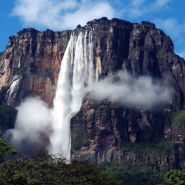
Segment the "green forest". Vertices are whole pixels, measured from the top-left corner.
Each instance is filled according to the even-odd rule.
[[[120,165],[116,163],[112,164],[102,164],[97,167],[96,165],[90,164],[84,161],[77,161],[75,160],[69,163],[60,155],[56,156],[43,153],[27,156],[22,154],[18,154],[15,149],[12,148],[11,145],[4,140],[0,139],[0,184],[3,185],[42,185],[40,184],[49,185],[57,185],[61,184],[68,185],[95,185],[93,184],[102,185],[122,185],[133,184],[131,185],[139,184],[144,185],[157,183],[155,182],[159,181],[163,181],[157,185],[185,185],[185,170],[172,170],[166,173],[165,175],[161,174],[160,175],[148,168],[140,166],[134,167],[120,167]]]

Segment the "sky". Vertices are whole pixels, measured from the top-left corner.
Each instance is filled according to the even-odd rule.
[[[9,36],[16,35],[16,33],[24,28],[34,28],[40,31],[43,31],[49,28],[54,31],[61,31],[69,29],[74,29],[80,23],[83,27],[89,21],[103,17],[107,17],[108,19],[119,18],[134,23],[141,23],[141,21],[148,21],[154,23],[156,27],[163,30],[166,34],[170,36],[174,44],[175,53],[185,58],[185,14],[184,10],[185,4],[185,0],[113,0],[43,0],[1,0],[0,9],[0,52],[4,50],[9,40]]]

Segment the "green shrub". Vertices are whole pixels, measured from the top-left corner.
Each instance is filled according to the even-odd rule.
[[[14,108],[10,106],[6,105],[1,105],[0,108],[0,128],[1,132],[0,135],[2,135],[7,129],[14,128],[14,124],[16,119],[17,114],[17,110]]]
[[[181,170],[183,171],[175,169],[170,171],[165,175],[163,183],[159,184],[162,185],[184,185],[185,183],[185,170]]]

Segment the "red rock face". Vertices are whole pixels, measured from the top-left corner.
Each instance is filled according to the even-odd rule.
[[[174,88],[173,100],[172,104],[168,105],[161,110],[149,111],[145,111],[141,108],[135,109],[129,109],[125,107],[120,107],[113,102],[106,101],[99,103],[93,101],[87,97],[84,98],[81,110],[71,121],[72,141],[72,157],[75,159],[83,159],[99,163],[105,161],[120,160],[120,156],[123,156],[129,160],[129,156],[125,153],[120,153],[120,144],[132,142],[153,142],[163,136],[168,139],[179,137],[172,136],[173,131],[169,124],[172,120],[165,117],[169,113],[178,111],[184,108],[185,102],[184,103],[185,83],[184,72],[185,68],[183,59],[174,53],[173,49],[174,47],[170,37],[165,35],[162,30],[156,28],[154,24],[147,22],[143,22],[140,24],[133,24],[124,20],[114,19],[110,20],[104,18],[88,22],[85,27],[79,27],[74,30],[76,32],[82,31],[93,27],[94,31],[93,39],[94,43],[94,60],[98,65],[99,78],[103,78],[110,72],[115,72],[119,70],[128,70],[134,78],[144,75],[149,75],[164,82],[164,76],[168,76],[170,80],[170,85]],[[19,85],[14,93],[7,97],[7,101],[10,105],[15,106],[19,104],[24,98],[31,96],[39,96],[52,107],[52,104],[61,63],[71,32],[72,31],[56,32],[48,30],[43,32],[39,32],[33,29],[26,29],[17,33],[16,36],[11,37],[4,53],[0,55],[0,87],[9,85],[10,86],[15,79],[21,78]],[[180,137],[181,143],[183,138]],[[137,158],[137,154],[133,155]]]
[[[6,49],[1,57],[0,67],[1,71],[0,82],[0,87],[5,86],[10,86],[13,82],[12,80],[15,75],[22,77],[18,92],[11,99],[10,105],[15,106],[19,104],[25,97],[32,96],[40,96],[44,101],[48,103],[51,108],[53,100],[54,95],[59,72],[61,63],[70,35],[70,31],[60,32],[54,32],[50,30],[47,30],[43,32],[39,32],[35,30],[30,28],[31,29],[24,29],[22,32],[18,32],[16,36],[11,37]]]

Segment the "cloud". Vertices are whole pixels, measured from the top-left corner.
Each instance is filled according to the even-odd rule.
[[[85,25],[89,21],[93,19],[102,17],[107,16],[109,19],[114,17],[115,13],[114,10],[108,2],[101,1],[83,0],[80,1],[74,0],[22,0],[17,0],[14,8],[11,14],[13,16],[18,16],[21,20],[25,26],[34,26],[40,28],[40,27],[49,28],[55,30],[74,29],[78,24]]]
[[[48,151],[55,154],[62,148],[62,153],[66,158],[67,154],[65,148],[69,148],[70,137],[70,133],[68,129],[70,129],[69,120],[73,114],[80,109],[80,105],[74,112],[70,112],[71,110],[66,114],[65,112],[59,112],[65,108],[67,109],[74,104],[79,104],[79,99],[81,104],[82,97],[89,91],[93,98],[99,100],[103,100],[107,99],[111,101],[112,100],[118,103],[119,105],[130,108],[141,107],[146,110],[148,109],[152,109],[156,107],[163,107],[167,103],[171,103],[173,90],[169,87],[167,82],[165,80],[163,83],[155,80],[148,76],[142,76],[136,79],[135,79],[128,73],[122,71],[111,75],[82,89],[78,90],[77,94],[73,95],[75,101],[71,103],[66,101],[63,97],[58,103],[60,104],[58,108],[56,107],[59,114],[64,114],[67,121],[60,119],[56,121],[59,117],[54,114],[53,109],[49,109],[46,103],[42,101],[39,97],[26,99],[21,105],[17,107],[18,113],[14,129],[10,129],[5,133],[4,138],[10,142],[15,149],[22,153],[33,153],[43,151]],[[53,146],[54,148],[57,151],[53,151]]]
[[[180,36],[178,35],[182,33],[185,31],[185,22],[183,23],[178,23],[176,19],[168,18],[170,19],[154,19],[154,21],[157,27],[159,27],[164,30],[165,30],[167,34],[176,38]]]
[[[51,131],[52,116],[51,113],[50,109],[48,108],[46,103],[41,100],[41,99],[37,97],[35,98],[29,98],[22,102],[20,106],[16,107],[18,111],[17,120],[16,118],[15,128],[7,131],[4,136],[5,139],[11,142],[12,146],[18,150],[18,152],[29,153],[43,151],[47,149],[47,146],[49,142],[49,135]]]
[[[168,7],[168,4],[172,1],[170,0],[155,0],[154,4],[153,1],[139,0],[132,0],[134,1],[129,1],[130,3],[126,6],[125,7],[122,11],[123,16],[127,17],[131,19],[135,19],[143,17],[150,14],[150,15],[155,12],[157,12],[164,8]]]
[[[185,39],[185,33],[184,35],[185,29],[185,21],[181,23],[179,22],[175,19],[171,18],[172,19],[168,18],[170,19],[154,19],[154,21],[156,25],[156,27],[158,27],[164,31],[165,31],[166,34],[170,36],[175,43],[174,46],[182,46],[177,49],[175,48],[176,53],[182,57],[185,58],[185,45],[184,47]]]
[[[185,47],[181,48],[178,52],[177,50],[177,54],[185,59]]]
[[[138,7],[136,8],[140,7],[142,7],[140,6],[144,4],[143,3],[147,0],[133,0],[131,4],[133,7]]]
[[[163,7],[169,5],[167,4],[173,1],[171,0],[156,0],[156,1],[153,5],[156,7]]]
[[[119,72],[119,73],[112,75],[115,77],[109,76],[102,80],[91,85],[84,89],[85,92],[90,92],[90,93],[94,98],[98,100],[102,100],[107,99],[112,100],[125,107],[134,108],[139,106],[145,109],[153,109],[153,108],[162,106],[167,103],[171,103],[172,99],[172,95],[173,91],[171,87],[168,86],[167,80],[166,80],[162,83],[155,80],[148,76],[142,76],[136,79],[133,78],[129,73],[125,72]]]
[[[84,25],[89,21],[96,18],[100,18],[104,16],[104,17],[113,18],[114,16],[114,11],[109,4],[103,2],[97,3],[92,3],[90,0],[88,5],[86,4],[87,2],[84,4],[77,10],[75,12],[66,14],[66,15],[63,19],[64,23],[64,27],[70,27],[70,24],[74,26],[73,27],[78,23],[79,24]]]

